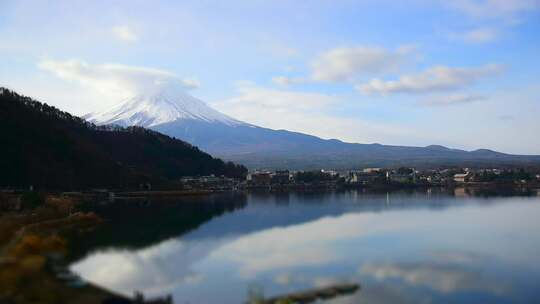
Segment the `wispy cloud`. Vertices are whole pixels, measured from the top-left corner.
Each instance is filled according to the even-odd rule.
[[[242,83],[237,88],[238,94],[230,98],[213,103],[214,107],[221,111],[238,119],[261,126],[276,129],[284,129],[311,134],[325,138],[337,138],[348,141],[357,142],[377,142],[381,136],[401,136],[407,134],[411,136],[416,133],[408,128],[387,123],[381,123],[364,120],[358,117],[341,117],[332,114],[333,109],[345,103],[342,96],[313,92],[309,92],[286,89],[276,89],[263,87],[248,83]]]
[[[305,82],[305,79],[301,77],[294,77],[280,76],[276,76],[272,78],[272,82],[279,85],[286,86],[299,83]]]
[[[444,66],[434,66],[419,73],[400,76],[397,80],[385,81],[378,78],[373,79],[367,83],[356,86],[358,90],[366,94],[380,93],[381,94],[406,93],[427,93],[460,89],[471,85],[480,79],[499,74],[502,70],[502,66],[495,64],[491,64],[474,68],[459,68]]]
[[[130,27],[123,25],[117,25],[119,26],[114,26],[111,30],[114,36],[118,39],[125,42],[134,42],[138,40],[138,37]]]
[[[429,106],[445,106],[463,104],[469,103],[477,101],[485,100],[488,98],[482,95],[468,94],[455,94],[451,95],[432,96],[423,100],[418,102],[418,105]]]
[[[480,44],[492,42],[497,39],[499,34],[497,30],[493,28],[485,27],[480,27],[482,28],[477,28],[466,31],[462,33],[456,33],[451,35],[451,37],[461,40],[467,43]]]
[[[296,91],[280,90],[276,90],[258,86],[253,86],[249,85],[239,87],[240,96],[235,97],[228,100],[229,103],[250,103],[263,108],[280,108],[285,107],[293,109],[298,109],[307,110],[326,106],[337,103],[340,99],[336,96],[327,94],[311,92]]]
[[[401,47],[394,51],[379,47],[360,46],[354,47],[343,47],[331,49],[321,54],[314,59],[311,65],[312,72],[311,78],[316,81],[340,82],[353,80],[356,76],[371,76],[393,71],[396,71],[399,66],[403,64],[414,49],[414,47],[408,46]]]
[[[539,9],[540,7],[540,1],[536,0],[456,0],[447,2],[453,7],[474,18],[494,18],[509,22],[519,22],[521,14]]]
[[[360,273],[370,275],[379,280],[399,279],[410,285],[417,286],[424,286],[443,293],[449,293],[470,290],[484,291],[499,295],[509,291],[510,285],[505,282],[484,276],[474,271],[458,265],[442,264],[429,262],[427,263],[394,263],[366,264],[360,269]]]
[[[512,115],[504,114],[503,115],[499,115],[498,118],[499,120],[506,121],[511,121],[515,119],[516,118]]]

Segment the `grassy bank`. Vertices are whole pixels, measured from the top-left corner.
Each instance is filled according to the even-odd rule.
[[[23,201],[19,211],[3,211],[0,215],[0,287],[0,303],[41,303],[45,304],[80,303],[102,303],[104,300],[116,296],[109,292],[89,284],[82,284],[78,286],[70,286],[63,280],[59,278],[55,272],[51,270],[50,264],[51,258],[60,259],[66,254],[67,246],[65,235],[74,233],[82,235],[100,223],[100,219],[95,214],[76,212],[78,202],[74,199],[48,195],[40,195],[34,193],[17,198]]]

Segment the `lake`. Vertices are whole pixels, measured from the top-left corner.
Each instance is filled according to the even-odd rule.
[[[268,297],[346,282],[358,282],[362,288],[355,293],[330,300],[326,303],[540,303],[540,196],[535,192],[517,196],[510,193],[477,193],[458,189],[450,191],[433,190],[384,193],[367,193],[356,191],[329,193],[295,193],[273,194],[265,193],[227,194],[159,201],[118,201],[91,207],[107,222],[89,236],[75,242],[70,269],[84,279],[125,295],[140,291],[147,296],[172,295],[175,303],[246,303],[249,294]]]

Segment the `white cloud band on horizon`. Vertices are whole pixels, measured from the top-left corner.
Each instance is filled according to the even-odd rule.
[[[472,68],[457,68],[445,66],[435,66],[427,69],[419,73],[403,75],[396,80],[385,81],[378,78],[373,79],[367,83],[361,84],[355,87],[364,94],[382,94],[407,93],[420,93],[444,91],[454,90],[466,87],[473,84],[479,79],[500,74],[503,66],[495,64],[489,64],[480,67]]]

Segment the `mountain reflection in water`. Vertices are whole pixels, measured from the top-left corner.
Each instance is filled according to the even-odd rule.
[[[417,191],[374,194],[353,191],[333,193],[303,193],[218,195],[169,201],[137,202],[133,201],[119,202],[93,207],[101,216],[110,220],[91,236],[76,243],[71,268],[85,279],[130,296],[136,289],[148,295],[172,294],[176,303],[241,303],[246,301],[248,291],[254,287],[261,289],[267,297],[347,282],[361,283],[362,289],[357,293],[327,301],[331,303],[417,303],[421,302],[448,303],[527,303],[540,301],[540,295],[537,286],[540,281],[540,266],[536,263],[540,252],[540,198],[531,193],[526,196],[513,196],[511,192],[495,198],[491,193]]]

